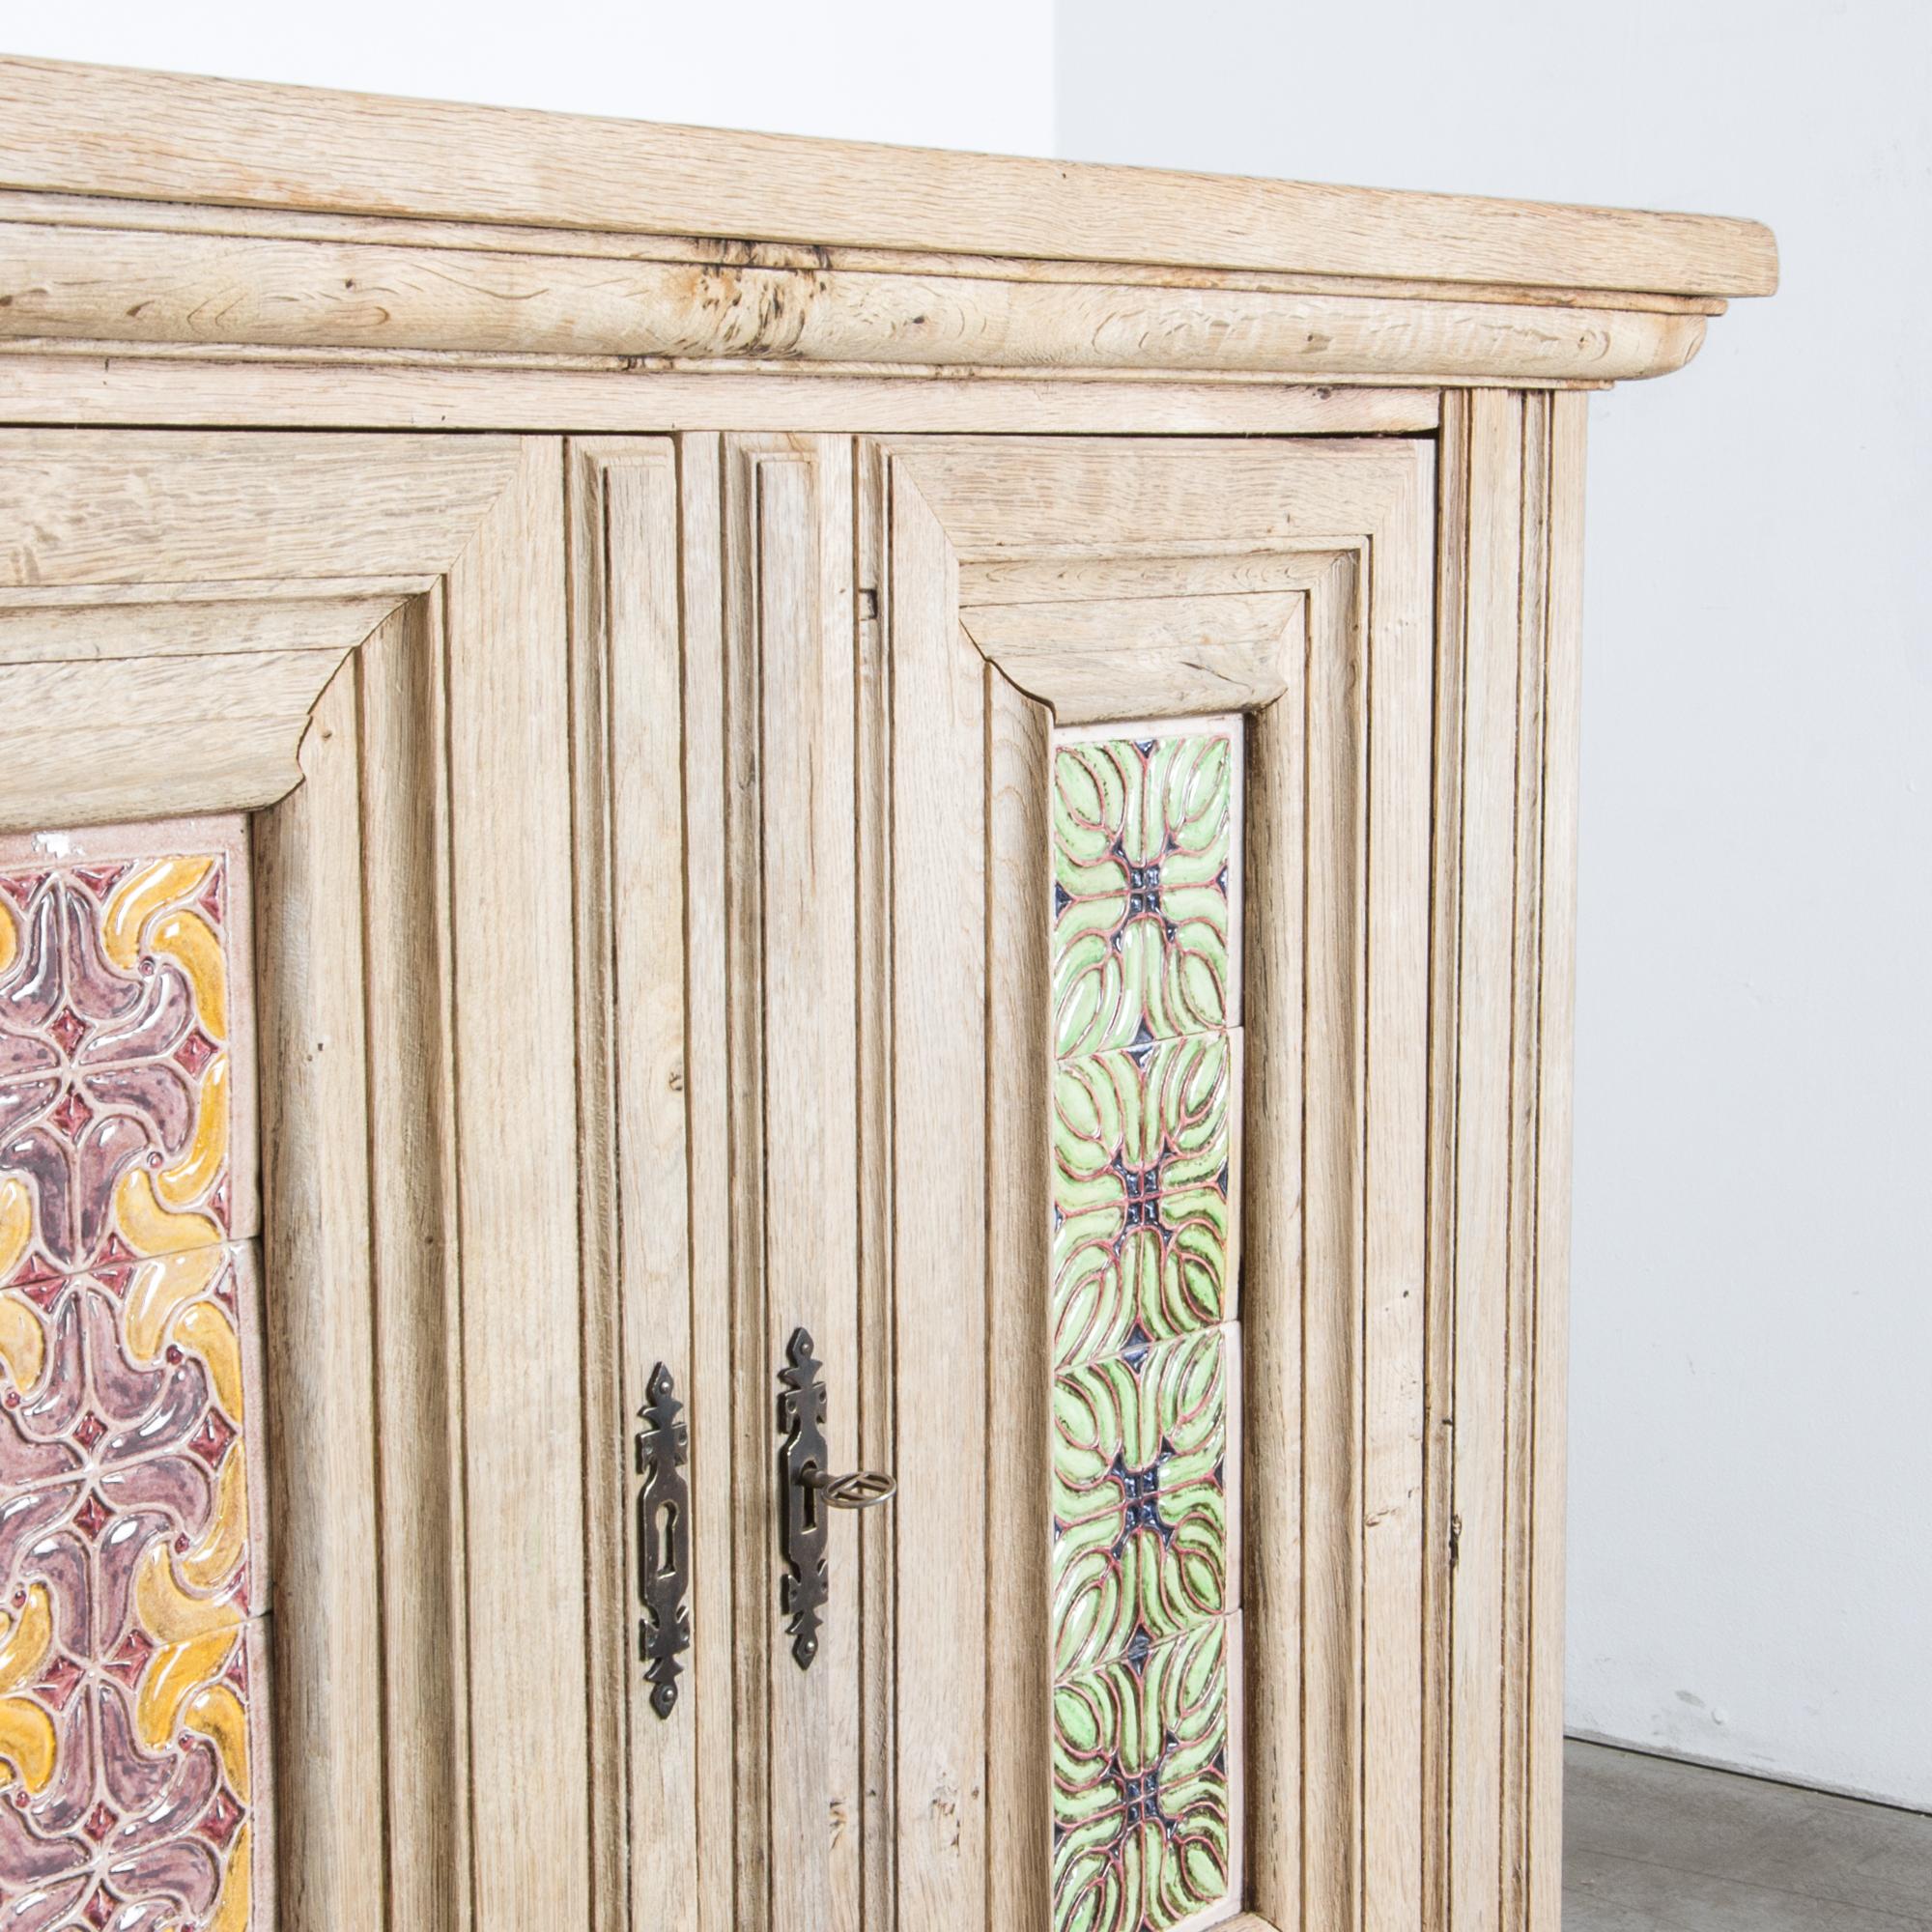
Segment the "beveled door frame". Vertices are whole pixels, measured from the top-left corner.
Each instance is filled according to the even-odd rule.
[[[268,1330],[278,1922],[287,1932],[585,1923],[589,1887],[583,1731],[580,1395],[571,907],[561,444],[548,438],[5,431],[0,446],[0,823],[26,829],[252,810]],[[542,1789],[553,1831],[525,1830],[532,1784]],[[566,1579],[561,1604],[531,1594],[543,1575]]]
[[[963,439],[886,443],[868,507],[887,531],[895,931],[951,922],[894,988],[895,1164],[951,1187],[896,1222],[895,1318],[900,1352],[944,1333],[953,1381],[996,1446],[984,1511],[964,1524],[952,1500],[944,1534],[989,1549],[982,1618],[932,1540],[921,1471],[939,1466],[941,1418],[899,1416],[897,1704],[918,1719],[897,1729],[899,1900],[947,1899],[947,1925],[1048,1923],[1046,1298],[1001,1292],[1007,1282],[1047,1279],[1047,938],[1033,896],[1048,873],[1046,750],[1055,712],[1089,720],[1152,669],[1156,713],[1249,711],[1245,1350],[1247,1389],[1300,1388],[1299,1410],[1248,1399],[1245,1497],[1249,1918],[1254,1930],[1421,1922],[1424,1792],[1424,1389],[1434,447],[1429,441],[1106,443]],[[960,1094],[984,1093],[983,1170],[942,1144]],[[984,986],[986,1043],[957,1040],[956,1015]],[[934,1793],[986,1790],[983,1815],[943,1816]]]

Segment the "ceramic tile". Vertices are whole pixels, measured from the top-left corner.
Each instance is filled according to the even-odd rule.
[[[126,1635],[132,1589],[165,1627],[249,1615],[266,1604],[260,1434],[259,1294],[251,1246],[195,1249],[56,1282],[34,1282],[0,1293],[0,1604],[38,1582],[79,1593],[59,1611],[76,1645],[106,1656]]]
[[[1239,1620],[1221,1618],[1135,1659],[1120,1660],[1056,1687],[1054,1698],[1054,1932],[1172,1932],[1208,1920],[1231,1905],[1240,1862],[1238,1773],[1241,1744],[1231,1664],[1239,1647]]]
[[[1230,1399],[1238,1379],[1236,1337],[1223,1328],[1080,1367],[1055,1380],[1053,1662],[1057,1679],[1090,1668],[1103,1659],[1140,1652],[1233,1607],[1238,1587],[1236,1412]]]
[[[1053,963],[1056,1052],[1062,1056],[1217,1029],[1237,1022],[1231,895],[1240,743],[1236,725],[1206,730],[1179,728],[1154,737],[1059,744],[1054,758]]]
[[[0,1889],[8,1926],[126,1932],[195,1927],[198,1932],[246,1932],[272,1873],[271,1812],[259,1781],[268,1768],[266,1621],[218,1624],[186,1638],[99,1661],[74,1657],[39,1595],[31,1593],[0,1617]]]
[[[1238,1038],[1219,1032],[1062,1060],[1054,1074],[1054,1318],[1056,1368],[1121,1350],[1135,1337],[1165,1339],[1216,1323],[1234,1316],[1235,1122],[1240,1090]]]
[[[247,942],[246,871],[241,819],[11,838],[0,844],[0,1283],[37,1281],[253,1233],[253,1044]]]

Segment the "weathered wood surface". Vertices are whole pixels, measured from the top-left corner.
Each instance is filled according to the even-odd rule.
[[[1753,221],[1230,178],[687,128],[509,109],[470,107],[14,59],[0,65],[0,184],[19,187],[191,202],[883,247],[1710,295],[1767,295],[1776,285],[1776,248],[1768,230]]]
[[[1704,319],[1694,314],[1618,309],[1609,298],[1567,307],[1272,291],[1109,284],[1101,270],[1087,284],[807,268],[727,266],[14,222],[0,223],[0,335],[8,338],[626,356],[768,358],[807,363],[1277,374],[1311,379],[1365,375],[1424,380],[1620,381],[1665,373],[1686,363],[1703,340]]]

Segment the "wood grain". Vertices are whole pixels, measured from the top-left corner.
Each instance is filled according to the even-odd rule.
[[[19,423],[356,428],[396,430],[511,429],[533,422],[583,433],[783,430],[877,433],[1369,434],[1429,431],[1438,419],[1436,392],[1399,385],[1332,387],[1252,381],[1125,380],[1118,374],[1049,380],[1020,372],[899,369],[838,374],[801,369],[732,370],[639,367],[614,359],[585,369],[541,368],[509,358],[487,364],[432,355],[130,355],[124,346],[14,344],[0,352],[0,416]]]
[[[631,1497],[638,1474],[630,1446],[657,1362],[671,1371],[687,1432],[712,1420],[697,1376],[691,1290],[684,891],[618,892],[614,881],[663,867],[684,848],[677,470],[669,442],[572,449],[575,844],[578,852],[579,1034],[585,1273],[585,1507],[591,1534],[586,1588],[592,1668],[590,1757],[596,1923],[616,1928],[629,1920],[626,1897],[648,1900],[654,1923],[697,1932],[699,1712],[688,1678],[668,1718],[651,1710],[635,1635],[641,1557]],[[687,1521],[692,1577],[727,1574],[731,1548],[723,1520],[707,1513]],[[688,1671],[724,1636],[714,1624],[699,1654],[695,1624]]]
[[[1457,1926],[1495,1927],[1500,1913],[1503,1562],[1511,1143],[1510,1098],[1513,972],[1522,438],[1521,400],[1478,398],[1470,406],[1467,592],[1460,763],[1462,795],[1460,971],[1457,1032],[1454,1293],[1457,1564],[1452,1597],[1453,1831],[1459,1853],[1452,1876],[1451,1910]]]
[[[988,1926],[1046,1925],[1051,1919],[1051,1579],[1052,1355],[1048,1285],[1052,1280],[1051,1121],[1052,1009],[1049,922],[1039,912],[1053,866],[1048,822],[1052,716],[988,665],[985,668],[987,894],[986,984],[984,1013],[988,1233],[985,1317],[987,1343],[986,1660]]]
[[[1134,446],[1130,463],[1119,441],[1097,439],[954,437],[889,446],[903,459],[956,552],[960,567],[1065,554],[1094,555],[1205,553],[1241,555],[1258,550],[1321,551],[1383,527],[1392,501],[1415,489],[1416,442],[1407,439],[1236,440],[1155,439]]]
[[[369,1179],[376,1327],[374,1373],[380,1481],[390,1923],[459,1932],[472,1923],[467,1779],[468,1739],[467,1526],[462,1502],[462,1281],[458,1236],[452,1025],[455,992],[450,943],[442,597],[440,591],[405,604],[357,656],[370,1149]]]
[[[1542,838],[1549,556],[1549,398],[1524,398],[1521,458],[1522,535],[1519,576],[1520,639],[1517,690],[1511,1041],[1508,1071],[1510,1124],[1508,1311],[1505,1323],[1506,1410],[1500,1436],[1503,1467],[1500,1922],[1515,1929],[1524,1926],[1527,1915],[1530,1693],[1530,1572],[1534,1523],[1535,1327],[1537,1311],[1538,1108],[1542,1031],[1540,961],[1543,950]]]
[[[731,1927],[769,1926],[773,1871],[770,1818],[772,1675],[792,1663],[779,1640],[774,1409],[779,1354],[772,1350],[765,1282],[765,1165],[762,835],[762,705],[757,608],[757,523],[747,450],[733,438],[723,442],[720,457],[723,829],[724,905],[723,977],[726,1080],[728,1320],[731,1352],[730,1520],[733,1533],[731,1708],[736,1716],[730,1813],[733,1832]]]
[[[886,459],[876,442],[854,447],[857,583],[855,746],[855,835],[859,1151],[858,1202],[861,1458],[866,1467],[891,1470],[897,1465],[896,1335],[894,1272],[895,1210],[893,837],[894,805],[889,641],[891,632],[890,507]],[[890,1924],[896,1881],[895,1677],[893,1655],[897,1611],[892,1511],[874,1511],[858,1519],[863,1550],[861,1620],[862,1925]]]
[[[1549,552],[1545,620],[1544,781],[1540,847],[1543,944],[1538,967],[1541,1032],[1536,1107],[1534,1383],[1528,1491],[1529,1556],[1526,1647],[1527,1741],[1525,1846],[1527,1932],[1557,1932],[1561,1919],[1566,1450],[1572,1127],[1585,412],[1572,401],[1560,401],[1551,407],[1548,498]]]
[[[514,254],[567,254],[612,261],[660,261],[710,267],[824,268],[914,275],[975,275],[989,279],[1082,283],[1096,278],[1092,264],[1051,258],[651,234],[618,229],[593,230],[364,214],[349,215],[285,208],[256,210],[43,191],[0,189],[0,219],[42,225],[356,242]],[[1349,294],[1567,306],[1577,299],[1577,290],[1521,283],[1433,280],[1111,261],[1104,266],[1105,280],[1125,286],[1198,287],[1316,294]],[[1618,290],[1616,303],[1634,309],[1721,316],[1729,304],[1719,297]]]
[[[506,440],[18,430],[0,432],[0,586],[167,582],[436,574],[445,567],[515,474],[515,444]]]
[[[383,1646],[373,1360],[374,1339],[363,929],[355,667],[346,666],[325,695],[303,754],[304,783],[254,828],[262,1078],[260,1097],[269,1364],[276,1398],[270,1408],[270,1503],[276,1546],[273,1670],[279,1924],[293,1932],[386,1921],[386,1759],[344,1747],[348,1741],[384,1738]]]
[[[760,680],[765,1038],[763,1115],[766,1143],[765,1278],[768,1360],[776,1366],[795,1326],[808,1326],[817,1344],[828,1393],[827,1443],[835,1460],[852,1451],[858,1380],[854,1015],[851,520],[849,455],[836,445],[753,453],[748,476],[754,497]],[[771,1923],[777,1932],[814,1932],[857,1921],[858,1581],[854,1526],[834,1516],[828,1559],[831,1595],[818,1658],[810,1671],[792,1662],[772,1604]]]
[[[1522,1931],[1554,1925],[1560,1906],[1562,1366],[1567,1220],[1569,1019],[1574,955],[1574,816],[1581,421],[1544,398],[1470,398],[1445,413],[1438,733],[1456,749],[1437,771],[1435,1038],[1431,1140],[1438,1179],[1432,1206],[1433,1336],[1444,1353],[1432,1370],[1432,1407],[1443,1444],[1430,1460],[1431,1538],[1448,1563],[1428,1617],[1440,1675],[1431,1684],[1432,1893],[1450,1923]]]
[[[242,654],[262,659],[291,652],[320,652],[328,658],[325,678],[349,651],[360,645],[408,595],[431,587],[427,581],[390,590],[325,596],[286,595],[275,583],[239,588],[224,596],[229,586],[170,586],[185,594],[106,600],[99,586],[73,586],[64,591],[0,594],[0,664],[142,658],[205,658],[212,655]],[[215,683],[226,674],[224,668],[203,666],[197,675]]]
[[[601,440],[572,443],[572,705],[578,903],[580,1069],[585,1268],[585,1506],[593,1539],[586,1588],[592,1660],[591,1788],[597,1924],[703,1928],[730,1923],[738,1719],[732,1697],[732,1347],[727,1242],[698,1235],[730,1224],[724,878],[724,679],[719,440]],[[690,1647],[673,1716],[656,1718],[638,1663],[632,1439],[646,1382],[660,1359],[672,1371],[690,1435]],[[627,891],[641,876],[654,891]]]
[[[1247,1889],[1250,1902],[1276,1924],[1301,1925],[1304,1890],[1303,1809],[1306,1790],[1302,1670],[1280,1668],[1280,1660],[1303,1656],[1304,1312],[1305,978],[1308,944],[1309,670],[1312,638],[1309,601],[1301,598],[1293,648],[1284,653],[1285,688],[1248,725],[1243,944],[1242,1319],[1244,1494],[1242,1604],[1245,1644]]]
[[[895,814],[894,830],[894,1075],[898,1498],[895,1505],[898,1924],[908,1929],[985,1923],[987,1875],[984,1488],[959,1480],[959,1418],[985,1416],[987,1234],[985,991],[986,826],[984,663],[959,629],[953,547],[915,484],[895,462],[891,487],[893,745],[895,797],[924,806]]]
[[[385,244],[0,222],[0,337],[16,339],[619,356],[714,357],[843,364],[1269,374],[1307,379],[1623,381],[1672,372],[1697,353],[1706,326],[1700,315],[1581,303],[1571,308],[1266,290],[1048,282],[812,268],[773,268],[416,248]]]
[[[1130,659],[1135,709],[1148,716],[1198,715],[1265,705],[1283,692],[1288,676],[1284,665],[1291,626],[1299,631],[1300,598],[1293,592],[1225,594],[961,606],[961,623],[981,652],[1020,689],[1046,704],[1062,724],[1094,722],[1121,715],[1123,661]]]
[[[63,823],[136,820],[179,809],[207,811],[265,806],[286,794],[300,779],[296,753],[308,726],[310,708],[345,653],[295,651],[197,657],[101,659],[0,664],[0,829],[42,824],[49,797],[60,800]]]
[[[1303,1445],[1301,1655],[1303,1925],[1353,1932],[1363,1924],[1363,1462],[1370,1429],[1363,1379],[1366,1097],[1368,689],[1361,663],[1368,618],[1359,552],[1350,550],[1328,559],[1328,582],[1312,597],[1307,689],[1304,1148],[1302,1161],[1303,1379],[1298,1390]]]
[[[569,866],[569,753],[561,443],[537,437],[519,445],[515,480],[483,520],[448,576],[449,759],[459,1222],[464,1262],[464,1391],[475,1925],[479,1931],[556,1917],[581,1924],[589,1917],[586,1662],[577,1581],[532,1642],[532,1578],[581,1578],[583,1548],[581,1321],[575,1163],[530,1159],[531,1148],[576,1146],[574,957]],[[545,1831],[528,1830],[528,1791],[545,1792]]]
[[[1371,1932],[1404,1932],[1419,1920],[1422,1856],[1422,1520],[1425,1357],[1427,1061],[1432,729],[1434,452],[1430,444],[1404,445],[1411,467],[1393,493],[1370,554],[1368,872],[1366,1225],[1364,1254],[1363,1389],[1366,1419],[1362,1479],[1364,1926]]]
[[[506,109],[464,107],[13,59],[0,66],[0,181],[14,186],[177,201],[451,217],[558,226],[995,253],[1718,294],[1768,294],[1776,282],[1770,234],[1753,222],[1202,176],[662,127]]]
[[[731,1280],[728,1234],[735,1179],[730,1163],[727,912],[724,509],[721,439],[703,436],[682,439],[677,448],[680,521],[679,583],[682,639],[687,1129],[690,1154],[692,1405],[706,1420],[694,1438],[691,1476],[695,1530],[707,1558],[693,1579],[694,1649],[690,1696],[698,1747],[698,1771],[692,1790],[697,1832],[696,1861],[687,1880],[696,1894],[700,1932],[724,1932],[732,1925],[733,1773],[741,1748],[732,1695]],[[633,1887],[631,1932],[656,1932],[655,1901]]]

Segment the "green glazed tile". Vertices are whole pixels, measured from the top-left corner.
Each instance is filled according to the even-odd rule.
[[[1208,732],[1061,747],[1054,760],[1054,986],[1056,1052],[1064,1056],[1231,1025],[1229,892],[1236,748],[1228,732]]]
[[[1237,1099],[1237,1058],[1229,1035],[1216,1033],[1063,1060],[1056,1068],[1054,1094],[1054,1318],[1056,1368],[1122,1350],[1136,1331],[1158,1341],[1233,1318],[1230,1240],[1233,1121]]]
[[[1228,1492],[1230,1342],[1226,1331],[1216,1329],[1084,1366],[1057,1378],[1054,1396],[1053,1654],[1056,1679],[1177,1634],[1232,1607]]]
[[[1238,1622],[1223,1618],[1133,1659],[1120,1660],[1057,1687],[1054,1699],[1054,1932],[1163,1932],[1226,1900],[1233,1885],[1230,1697],[1231,1654],[1237,1648]]]

